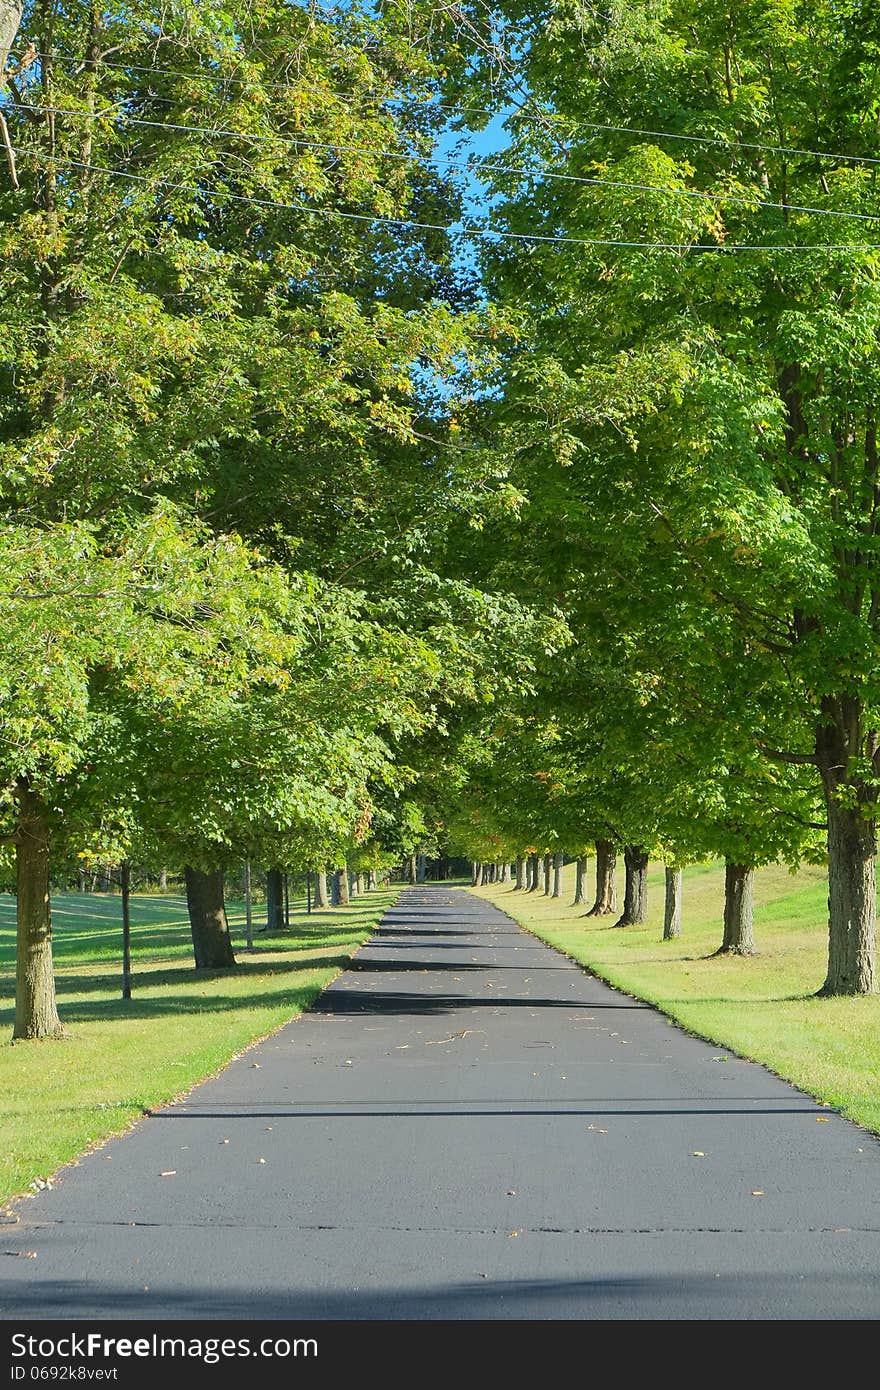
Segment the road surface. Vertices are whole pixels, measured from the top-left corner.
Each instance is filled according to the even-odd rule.
[[[407,890],[351,965],[304,1015],[237,1059],[219,1075],[63,1172],[53,1189],[19,1203],[20,1225],[0,1227],[0,1313],[4,1318],[441,1319],[876,1318],[880,1312],[880,1142],[760,1068],[686,1035],[653,1010],[615,992],[518,927],[499,909],[465,892],[428,884]]]

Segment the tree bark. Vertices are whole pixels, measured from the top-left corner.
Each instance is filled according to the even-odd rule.
[[[609,915],[617,911],[616,876],[617,855],[613,842],[599,838],[596,842],[596,895],[594,903],[587,915]]]
[[[723,942],[716,954],[752,955],[755,951],[753,925],[753,893],[754,871],[752,867],[727,860],[725,867],[725,894]]]
[[[538,891],[540,883],[539,860],[538,853],[534,853],[529,856],[529,864],[531,880],[529,890],[527,891],[534,892]]]
[[[315,891],[314,902],[316,908],[325,909],[329,907],[329,900],[326,868],[322,866],[315,873]]]
[[[16,997],[13,1039],[33,1040],[63,1036],[63,1030],[57,1011],[52,954],[49,870],[50,864],[50,840],[44,804],[23,778],[17,783],[18,823],[16,842],[17,919]]]
[[[193,943],[196,968],[227,968],[236,966],[224,901],[224,875],[222,870],[204,871],[188,865],[184,868],[187,902]]]
[[[414,885],[417,881],[417,864],[415,854],[410,854],[407,863],[407,874],[409,884]]]
[[[510,881],[510,863],[506,860],[502,862],[500,880],[502,883],[506,883]]]
[[[875,992],[878,986],[876,960],[876,832],[874,824],[854,809],[844,809],[836,799],[828,801],[829,945],[827,977],[820,992],[824,995],[855,995]]]
[[[349,892],[350,900],[359,896],[360,891],[358,875],[354,871],[349,871],[348,876]]]
[[[623,914],[614,925],[620,927],[645,924],[647,915],[647,874],[649,855],[641,846],[626,846],[624,853],[626,879]]]
[[[553,879],[552,898],[560,898],[562,891],[562,873],[564,858],[562,851],[557,851],[553,857]]]
[[[573,901],[573,906],[581,906],[587,904],[587,891],[586,887],[587,877],[587,860],[586,856],[579,856],[576,862],[576,880],[575,893]]]
[[[682,911],[682,870],[666,866],[664,921],[664,928],[663,939],[668,940],[678,937],[681,933]]]
[[[336,886],[337,899],[340,906],[345,906],[349,905],[350,901],[347,867],[343,866],[335,870],[334,879]]]
[[[427,876],[427,857],[424,853],[417,855],[417,871],[416,878],[418,883],[425,883]]]
[[[23,7],[23,0],[0,0],[0,80],[5,71],[7,64],[9,52],[13,47],[21,23]]]
[[[160,893],[167,891],[167,868],[163,867],[160,871],[158,884]]]
[[[271,869],[267,873],[266,880],[267,930],[274,933],[284,929],[283,897],[283,877],[281,869],[276,867]]]
[[[481,866],[478,861],[472,861],[472,881],[471,886],[474,887],[480,886],[481,882]]]
[[[518,855],[516,859],[515,868],[515,887],[518,891],[522,891],[525,886],[525,879],[526,861],[524,856]]]
[[[547,852],[542,859],[542,892],[544,896],[549,896],[551,891],[551,876],[552,856]]]

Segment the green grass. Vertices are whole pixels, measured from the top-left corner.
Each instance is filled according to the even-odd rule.
[[[255,1039],[262,1038],[307,1006],[367,938],[400,889],[396,887],[363,895],[350,906],[306,915],[303,903],[291,904],[291,933],[272,937],[256,934],[253,954],[245,952],[243,904],[229,904],[239,970],[195,972],[184,899],[132,895],[133,999],[121,1000],[120,896],[60,894],[53,900],[54,945],[59,1011],[68,1036],[60,1041],[0,1045],[0,1201],[23,1191],[96,1142],[124,1129],[146,1109],[171,1099],[223,1065]],[[0,894],[0,1034],[11,1040],[14,990],[15,901]]]
[[[683,936],[671,942],[662,942],[664,870],[654,868],[649,875],[649,920],[646,928],[613,929],[614,918],[585,918],[583,908],[573,908],[574,866],[566,867],[562,900],[513,891],[509,885],[494,885],[474,891],[493,901],[533,933],[631,995],[654,1004],[691,1031],[761,1063],[875,1132],[880,1132],[880,995],[841,1000],[814,997],[825,976],[827,941],[827,889],[824,869],[805,867],[795,876],[776,866],[757,872],[755,926],[758,954],[751,958],[713,957],[722,936],[723,867],[704,865],[685,870]]]

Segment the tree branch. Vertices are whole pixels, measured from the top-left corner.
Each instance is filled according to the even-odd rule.
[[[6,155],[6,159],[11,181],[14,189],[17,190],[21,187],[17,175],[15,155],[5,117],[0,112],[0,132]]]
[[[816,754],[796,753],[785,750],[778,750],[770,748],[762,744],[758,744],[760,751],[766,756],[772,759],[795,765],[817,765]]]

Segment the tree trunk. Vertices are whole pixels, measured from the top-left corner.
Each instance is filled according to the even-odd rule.
[[[753,911],[753,893],[754,871],[752,867],[727,860],[725,867],[725,893],[723,942],[716,954],[726,954],[749,955],[754,954]]]
[[[821,991],[822,995],[855,995],[875,992],[878,986],[876,960],[876,876],[875,859],[877,847],[875,826],[855,809],[846,809],[833,799],[828,801],[828,871],[829,947],[827,976]]]
[[[353,871],[349,871],[348,874],[349,896],[351,900],[359,896],[359,888],[358,877]]]
[[[410,854],[407,863],[407,881],[413,886],[417,881],[417,866],[415,854]]]
[[[501,866],[501,872],[500,881],[507,884],[510,880],[510,866],[509,862],[505,860]]]
[[[545,898],[549,898],[551,894],[551,869],[553,861],[551,855],[541,855],[541,891]]]
[[[418,884],[425,883],[427,876],[427,857],[424,853],[417,855],[417,872],[416,876]]]
[[[331,875],[329,883],[330,889],[330,898],[331,906],[340,906],[339,875],[338,870],[334,870]]]
[[[85,870],[80,869],[78,873],[78,883],[79,891],[82,895],[86,892],[87,888],[86,875]]]
[[[560,898],[562,890],[562,873],[564,856],[562,852],[558,851],[554,854],[553,861],[553,881],[552,898]]]
[[[534,892],[538,891],[540,878],[539,867],[539,857],[537,853],[534,853],[529,856],[530,884],[528,892]]]
[[[472,875],[471,886],[474,887],[479,886],[480,880],[480,864],[476,861],[471,861],[472,871]]]
[[[167,892],[167,868],[163,867],[160,871],[159,878],[159,884],[158,884],[160,892]]]
[[[108,893],[112,890],[112,869],[110,865],[104,865],[102,869],[102,882],[101,891]]]
[[[575,894],[573,902],[573,906],[581,906],[587,904],[587,891],[586,887],[587,879],[587,860],[586,856],[580,856],[576,862],[576,879]]]
[[[596,896],[593,906],[587,915],[609,915],[617,911],[616,878],[616,866],[617,858],[614,846],[610,841],[599,838],[596,842]]]
[[[368,874],[367,888],[371,890],[376,890],[378,887],[378,871],[374,869],[371,869]]]
[[[339,905],[345,906],[349,905],[350,901],[347,867],[343,866],[335,871],[334,878],[336,885],[337,898]]]
[[[664,925],[663,939],[668,940],[678,937],[681,933],[682,909],[682,870],[667,866],[665,872],[665,892]]]
[[[16,999],[13,1039],[32,1040],[63,1036],[63,1030],[57,1011],[52,954],[49,872],[50,860],[49,832],[42,801],[24,779],[17,783],[18,823],[16,844],[17,916]]]
[[[614,926],[619,927],[645,924],[647,914],[647,873],[649,857],[647,851],[638,846],[626,846],[624,853],[626,876],[625,892],[623,913]]]
[[[284,926],[283,897],[283,876],[280,868],[272,868],[267,873],[266,880],[267,928],[269,932],[278,932],[283,930]]]
[[[236,966],[224,901],[224,875],[222,870],[203,871],[188,865],[184,868],[187,902],[193,942],[196,968],[226,968]]]
[[[0,0],[0,76],[4,73],[6,68],[9,52],[14,46],[17,33],[21,23],[23,7],[23,0]]]
[[[315,871],[315,887],[314,902],[316,908],[325,909],[329,907],[329,901],[326,868],[323,866]]]
[[[289,875],[286,869],[282,874],[283,892],[283,913],[285,930],[289,930],[290,921],[289,902]]]
[[[526,861],[524,856],[518,855],[516,859],[515,872],[515,886],[518,891],[524,890],[526,880],[525,876],[526,866]]]

